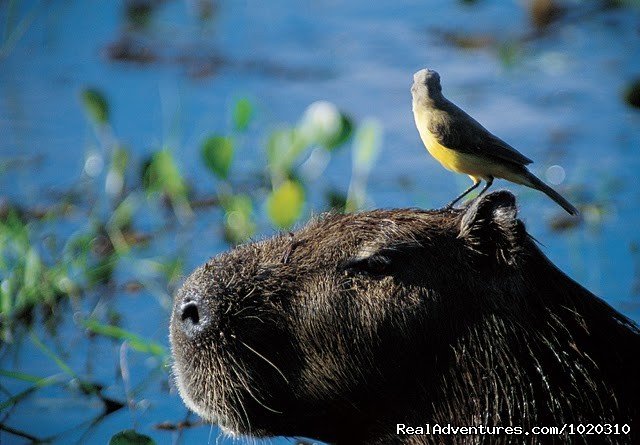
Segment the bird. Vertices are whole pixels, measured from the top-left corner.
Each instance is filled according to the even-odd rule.
[[[490,188],[495,178],[500,178],[538,190],[544,193],[571,215],[578,215],[578,210],[557,192],[529,171],[527,167],[533,161],[490,132],[477,121],[456,105],[443,96],[439,72],[425,68],[414,73],[412,88],[412,109],[416,126],[422,141],[429,153],[447,169],[451,171],[466,174],[473,180],[473,184],[445,207],[451,209],[459,201],[485,181],[485,185],[478,195],[478,198]]]

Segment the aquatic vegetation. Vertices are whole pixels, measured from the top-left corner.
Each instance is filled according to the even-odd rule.
[[[95,87],[81,91],[80,101],[95,138],[88,151],[78,192],[70,189],[66,199],[74,204],[71,211],[63,212],[54,204],[44,214],[4,203],[0,222],[0,323],[3,342],[22,341],[23,329],[71,304],[75,308],[74,325],[87,335],[110,339],[125,348],[153,358],[154,367],[167,377],[169,354],[166,347],[120,325],[123,316],[118,312],[99,310],[100,300],[91,303],[93,297],[120,288],[139,292],[143,289],[158,294],[158,302],[166,311],[170,306],[171,290],[182,274],[183,251],[168,252],[160,257],[147,253],[159,240],[180,235],[192,222],[196,213],[208,208],[219,209],[211,223],[220,225],[223,237],[230,245],[244,242],[259,231],[287,229],[315,208],[309,201],[306,190],[314,179],[302,173],[305,164],[321,150],[326,158],[353,139],[353,175],[347,198],[340,203],[340,210],[355,210],[365,202],[367,176],[374,163],[381,144],[381,125],[374,121],[366,121],[360,127],[328,101],[311,104],[298,123],[267,130],[266,143],[258,154],[264,158],[263,170],[239,174],[237,168],[243,135],[252,125],[256,109],[249,99],[241,97],[231,105],[232,131],[228,134],[211,134],[201,142],[198,160],[212,177],[215,195],[208,199],[204,187],[195,187],[183,168],[183,160],[176,150],[164,145],[144,159],[136,159],[114,133],[110,122],[117,109],[112,109],[105,94]],[[127,392],[128,403],[105,395],[102,385],[84,377],[32,331],[30,337],[33,345],[58,366],[62,373],[44,377],[8,369],[0,370],[0,376],[25,382],[27,387],[0,402],[0,411],[9,409],[40,390],[52,386],[73,386],[89,397],[96,397],[104,406],[100,416],[105,416],[127,405],[135,410],[134,392]],[[110,444],[154,443],[130,429],[114,435]],[[153,223],[144,232],[135,228],[158,206],[167,210],[165,217]],[[121,351],[120,371],[126,386],[128,371]],[[314,167],[316,180],[322,173],[325,164]],[[90,215],[87,219],[73,217],[79,213]],[[27,432],[12,431],[27,438]],[[136,163],[141,165],[136,176]]]
[[[43,259],[44,254],[35,243],[32,226],[22,221],[14,212],[10,212],[6,219],[0,222],[0,324],[2,328],[2,341],[9,341],[12,336],[11,328],[12,320],[31,320],[33,316],[32,311],[35,306],[42,305],[53,306],[61,296],[77,293],[78,287],[73,272],[74,265],[68,257],[63,257],[56,261],[48,262]]]
[[[195,191],[191,189],[174,151],[167,147],[157,150],[147,159],[142,161],[142,172],[136,186],[125,188],[125,182],[132,164],[131,155],[118,141],[109,128],[110,111],[107,99],[97,88],[87,88],[81,94],[82,104],[89,121],[103,142],[102,152],[107,152],[106,156],[90,152],[84,171],[91,172],[94,167],[87,167],[108,155],[109,161],[104,178],[104,195],[98,191],[96,201],[80,203],[91,216],[89,223],[78,226],[62,240],[45,245],[37,238],[47,227],[46,218],[39,222],[21,218],[17,209],[8,208],[0,224],[1,315],[5,341],[11,338],[11,321],[22,318],[40,304],[54,305],[62,296],[79,295],[97,286],[111,283],[119,263],[129,254],[141,261],[132,251],[138,246],[153,242],[153,235],[137,232],[134,227],[137,215],[145,210],[145,202],[165,202],[184,225],[193,217],[193,203],[202,204],[194,199]],[[254,175],[263,182],[254,185],[249,192],[240,190],[239,184],[244,179],[233,175],[233,163],[237,162],[238,138],[249,126],[255,110],[248,98],[240,98],[232,106],[233,134],[208,136],[201,144],[201,161],[216,180],[216,199],[207,203],[223,210],[222,223],[226,240],[232,244],[242,242],[256,233],[262,208],[267,221],[274,227],[286,229],[299,220],[308,206],[305,189],[307,185],[299,170],[314,150],[322,150],[329,154],[349,142],[355,126],[351,119],[326,102],[312,104],[297,125],[278,128],[269,133],[264,151],[266,173]],[[366,177],[372,167],[380,147],[381,135],[380,125],[373,121],[367,121],[357,129],[353,147],[353,177],[346,202],[348,211],[356,210],[363,204],[366,191]],[[111,210],[103,211],[105,199],[109,202]]]

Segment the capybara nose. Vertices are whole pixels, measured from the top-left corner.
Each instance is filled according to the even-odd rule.
[[[180,318],[181,326],[182,330],[188,337],[192,337],[206,330],[212,322],[211,312],[208,306],[198,294],[189,294],[184,297],[182,302],[178,309],[178,314]]]

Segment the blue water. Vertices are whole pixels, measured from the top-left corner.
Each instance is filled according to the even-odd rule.
[[[86,86],[98,87],[109,98],[112,130],[138,160],[167,144],[174,150],[183,170],[202,193],[212,192],[214,184],[199,160],[200,143],[206,135],[230,130],[229,107],[237,97],[249,97],[257,106],[257,116],[244,140],[240,163],[234,166],[234,174],[248,174],[263,169],[262,149],[266,132],[283,122],[296,123],[310,102],[328,99],[359,122],[366,118],[377,118],[384,127],[383,151],[370,176],[367,207],[440,206],[468,186],[469,179],[446,171],[424,153],[412,120],[409,88],[414,71],[427,66],[440,71],[445,94],[494,132],[536,161],[532,170],[543,177],[549,166],[560,165],[567,175],[559,187],[576,202],[590,203],[604,211],[586,211],[587,222],[572,231],[556,233],[549,224],[563,212],[543,195],[498,181],[494,187],[506,187],[518,194],[527,229],[543,244],[545,253],[564,271],[634,320],[640,320],[640,300],[637,287],[640,259],[630,246],[640,242],[640,190],[637,176],[640,166],[640,112],[625,105],[621,91],[640,70],[639,10],[624,8],[588,13],[584,4],[541,37],[520,41],[532,31],[522,2],[479,1],[471,5],[450,1],[332,1],[220,1],[211,19],[198,19],[195,1],[167,1],[158,8],[147,27],[134,33],[154,50],[157,60],[150,63],[117,62],[107,58],[108,48],[126,33],[123,2],[69,1],[29,1],[1,2],[0,21],[6,22],[10,4],[17,6],[10,23],[27,20],[16,44],[3,47],[0,60],[0,158],[26,161],[19,166],[0,171],[0,195],[30,206],[51,202],[53,191],[63,192],[76,184],[95,139],[80,104],[79,93]],[[147,378],[150,384],[136,394],[137,410],[121,410],[89,428],[90,421],[101,412],[100,403],[60,385],[40,390],[10,412],[1,422],[39,437],[59,435],[58,443],[105,443],[114,432],[133,426],[162,443],[207,443],[210,427],[189,428],[180,435],[152,428],[161,421],[181,421],[188,413],[163,372],[153,373],[159,364],[142,353],[127,353],[133,387]],[[118,370],[119,344],[97,336],[89,341],[66,312],[54,338],[42,328],[37,334],[75,369],[106,385],[105,393],[124,400],[123,385]],[[167,345],[168,299],[145,290],[136,294],[97,295],[69,313],[95,306],[122,314],[122,325],[145,337]],[[220,238],[219,213],[207,210],[176,239],[168,234],[143,253],[153,256],[179,245],[188,247],[185,272],[227,248]],[[44,376],[60,372],[56,365],[26,338],[18,345],[4,346],[1,367]],[[313,187],[309,211],[320,207],[325,189],[347,190],[352,165],[348,149],[335,154],[321,180]],[[489,48],[459,49],[444,36],[450,33],[487,37],[498,42]],[[511,62],[496,49],[510,42],[516,57]],[[24,387],[3,378],[2,386],[13,394]],[[1,443],[22,443],[16,437],[0,431]],[[153,226],[155,212],[137,224],[143,229]],[[203,61],[223,60],[213,73]],[[122,279],[128,278],[126,267],[116,271]],[[269,443],[293,443],[283,438]],[[265,226],[260,234],[273,233]]]

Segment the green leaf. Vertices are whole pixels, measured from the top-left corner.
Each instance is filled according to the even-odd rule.
[[[32,289],[37,288],[38,284],[41,284],[40,280],[42,268],[43,268],[40,258],[37,252],[34,248],[30,248],[27,252],[25,260],[23,284],[28,289]]]
[[[164,194],[169,198],[176,215],[183,221],[192,217],[192,211],[190,207],[187,194],[188,190],[186,183],[179,170],[178,166],[172,153],[169,149],[166,148],[153,155],[150,161],[146,161],[143,165],[143,186],[148,193],[160,192]]]
[[[128,163],[129,163],[129,155],[127,150],[120,146],[115,146],[112,151],[110,164],[105,181],[105,191],[112,197],[118,197],[123,193],[125,185],[125,175]]]
[[[129,346],[137,351],[154,355],[161,358],[165,358],[168,354],[165,348],[159,344],[143,338],[138,335],[119,327],[101,323],[94,319],[87,319],[80,322],[87,329],[97,334],[128,342]]]
[[[353,167],[353,171],[346,204],[345,209],[348,212],[354,211],[361,207],[365,202],[367,178],[372,167],[379,154],[382,138],[382,128],[379,122],[373,119],[369,119],[362,123],[354,136],[352,156]]]
[[[113,253],[103,257],[99,257],[96,262],[90,264],[85,271],[86,277],[90,286],[94,286],[102,284],[107,284],[111,281],[119,258],[117,253]]]
[[[297,181],[287,180],[282,183],[279,187],[272,191],[267,200],[267,213],[272,222],[277,226],[285,229],[291,227],[296,221],[301,216],[305,201],[305,195],[303,187]]]
[[[242,131],[246,130],[253,116],[254,110],[253,106],[250,101],[246,98],[240,98],[235,104],[233,112],[233,120],[236,131]]]
[[[185,196],[186,194],[186,186],[173,155],[168,149],[163,149],[155,154],[153,158],[152,165],[153,171],[156,175],[157,183],[154,185],[159,189],[163,189],[170,197]]]
[[[238,244],[247,240],[255,233],[256,227],[253,216],[253,203],[250,196],[243,194],[239,194],[223,198],[221,203],[225,211],[225,221],[224,229],[225,239],[232,244]]]
[[[522,54],[522,50],[518,42],[506,42],[498,47],[498,56],[504,67],[511,68],[521,59]]]
[[[133,215],[138,206],[137,197],[133,194],[128,196],[116,207],[108,221],[108,226],[110,230],[124,230],[132,225]]]
[[[221,179],[226,179],[233,159],[234,151],[234,143],[232,138],[221,136],[212,136],[205,140],[202,146],[201,152],[202,158],[205,164],[215,175]]]
[[[267,140],[266,149],[267,160],[270,166],[278,166],[282,164],[288,148],[291,144],[292,136],[292,130],[288,128],[283,129],[278,129],[271,132]]]
[[[359,128],[355,136],[353,149],[354,163],[355,170],[369,170],[375,161],[379,153],[381,142],[382,129],[380,124],[374,120],[366,120]]]
[[[143,189],[148,193],[153,192],[155,185],[155,174],[152,167],[153,161],[153,155],[143,159],[141,163],[140,173],[140,177]]]
[[[293,169],[295,162],[306,152],[309,147],[304,136],[296,129],[287,127],[275,130],[270,135],[267,142],[266,150],[268,165],[272,178],[278,178],[277,182],[289,176]]]
[[[36,346],[46,355],[55,362],[60,369],[66,374],[71,377],[80,380],[76,373],[67,365],[65,361],[61,359],[58,355],[45,345],[35,334],[36,333],[31,332],[30,337],[35,346]]]
[[[133,430],[124,430],[112,436],[109,442],[109,445],[155,445],[155,441],[149,437],[136,432]]]
[[[345,143],[351,136],[353,132],[353,122],[350,117],[343,113],[340,113],[340,130],[333,135],[331,137],[324,141],[324,147],[328,150],[332,151]]]
[[[0,376],[11,378],[23,381],[23,382],[32,383],[33,385],[1,402],[0,403],[0,411],[13,406],[21,400],[38,390],[38,389],[58,383],[62,381],[61,375],[55,375],[43,378],[15,371],[0,370]]]
[[[109,119],[109,110],[108,103],[103,93],[96,89],[88,88],[82,91],[81,96],[85,111],[86,114],[96,123],[102,125],[106,124]]]
[[[129,154],[126,148],[120,146],[116,146],[113,150],[111,157],[111,162],[112,166],[111,167],[121,174],[124,174],[129,161]]]
[[[6,400],[0,402],[0,412],[7,408],[13,406],[23,398],[31,394],[39,389],[62,381],[61,375],[55,375],[43,378],[29,374],[23,373],[19,371],[11,371],[0,369],[0,376],[7,378],[10,378],[33,384],[31,386],[19,393],[12,396]]]
[[[184,260],[180,255],[172,259],[166,259],[160,262],[160,272],[168,284],[169,283],[174,283],[178,281],[184,274]]]
[[[14,379],[29,383],[32,383],[37,385],[41,385],[45,383],[50,379],[54,378],[58,378],[60,376],[41,377],[30,374],[24,373],[19,371],[15,371],[0,369],[0,376]]]
[[[330,209],[340,212],[344,212],[345,207],[347,202],[347,196],[343,192],[336,190],[330,190],[324,194],[328,205]]]

